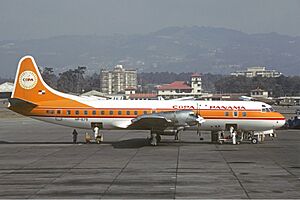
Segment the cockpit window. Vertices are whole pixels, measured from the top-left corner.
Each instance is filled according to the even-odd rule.
[[[276,111],[271,107],[268,109],[272,112]]]

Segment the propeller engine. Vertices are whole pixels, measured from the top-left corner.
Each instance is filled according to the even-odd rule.
[[[200,116],[194,113],[193,111],[189,110],[183,110],[185,111],[180,110],[179,111],[171,112],[164,112],[158,113],[155,115],[161,116],[167,119],[170,123],[173,128],[178,129],[176,128],[183,129],[187,127],[196,126],[204,122],[204,119]]]

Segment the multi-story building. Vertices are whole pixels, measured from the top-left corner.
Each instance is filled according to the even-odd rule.
[[[127,88],[136,88],[137,86],[137,70],[128,69],[130,70],[128,70],[124,69],[122,65],[116,65],[112,71],[111,71],[104,69],[103,68],[100,72],[100,86],[101,92],[108,94],[116,94],[121,92],[125,92],[126,87]]]
[[[266,67],[258,66],[255,67],[251,67],[244,71],[240,71],[232,72],[231,75],[234,76],[239,76],[254,77],[258,76],[263,77],[278,77],[282,75],[283,74],[275,70],[267,70]]]
[[[191,82],[189,83],[182,81],[176,81],[169,84],[165,84],[157,86],[156,91],[157,89],[157,95],[164,98],[165,99],[170,99],[186,97],[191,97],[200,98],[202,94],[202,82],[201,77],[198,73],[194,73],[191,77]]]

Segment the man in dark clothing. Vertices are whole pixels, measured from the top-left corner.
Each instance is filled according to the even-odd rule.
[[[73,133],[73,143],[76,144],[77,142],[77,137],[78,133],[77,133],[76,129],[74,129],[72,135]]]

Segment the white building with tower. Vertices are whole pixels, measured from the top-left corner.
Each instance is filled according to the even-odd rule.
[[[158,96],[163,98],[166,99],[174,99],[178,98],[189,97],[200,98],[202,95],[202,82],[201,75],[197,73],[195,73],[191,75],[191,80],[190,82],[180,81],[175,81],[171,83],[167,84],[159,85],[156,87],[157,93]]]

